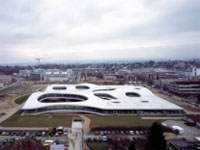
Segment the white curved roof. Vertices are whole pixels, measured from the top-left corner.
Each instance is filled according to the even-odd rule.
[[[75,87],[79,85],[52,85],[48,86],[44,92],[37,92],[32,94],[28,99],[22,109],[24,110],[31,109],[35,109],[49,106],[64,105],[80,106],[96,108],[110,110],[182,110],[182,108],[163,99],[159,97],[154,95],[151,91],[144,87],[129,85],[118,86],[108,85],[104,85],[84,84],[78,84],[81,85],[87,86],[90,88],[88,89],[78,89]],[[38,98],[43,95],[50,93],[71,94],[75,94],[84,96],[88,98],[89,99],[85,101],[75,102],[63,102],[45,103],[38,101]],[[96,93],[103,93],[111,95],[117,99],[106,100],[101,98],[94,95]],[[141,96],[139,97],[132,97],[126,96],[127,91],[128,92],[133,92],[137,93]],[[63,86],[68,88],[65,90],[54,90],[53,87],[63,87]],[[102,91],[102,89],[110,89],[112,90]]]

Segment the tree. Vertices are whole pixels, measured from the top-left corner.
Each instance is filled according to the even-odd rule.
[[[149,133],[147,139],[146,146],[145,150],[166,150],[166,141],[164,137],[161,125],[159,123],[155,122],[150,128]]]
[[[197,97],[199,104],[200,102],[200,95],[198,95]]]
[[[130,147],[129,145],[129,150],[136,150],[135,146],[135,142],[131,142]]]

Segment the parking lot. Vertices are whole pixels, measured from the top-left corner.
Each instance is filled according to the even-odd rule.
[[[65,144],[63,145],[67,146],[69,142],[68,141],[67,136],[68,132],[61,133],[57,132],[43,131],[7,131],[3,130],[5,131],[0,131],[0,146],[8,142],[11,143],[15,141],[20,140],[27,138],[34,138],[41,141],[44,144]]]
[[[144,137],[146,137],[148,133],[148,130],[146,129],[138,129],[136,130],[132,129],[128,130],[128,129],[126,130],[107,130],[93,131],[89,133],[90,134],[84,136],[84,139],[87,141],[94,142],[92,141],[97,142],[105,142],[112,139],[113,140],[121,141],[126,140],[133,140],[137,138]]]
[[[193,140],[191,141],[195,140],[194,137],[199,136],[200,136],[200,131],[197,127],[193,126],[190,126],[186,125],[184,121],[180,120],[168,120],[164,121],[165,124],[170,127],[171,126],[178,126],[182,128],[183,128],[184,132],[185,133],[177,135],[177,138],[184,138],[188,140]]]

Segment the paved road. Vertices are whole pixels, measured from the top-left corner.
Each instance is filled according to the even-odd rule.
[[[75,119],[73,119],[72,122],[72,128],[68,135],[69,141],[70,141],[69,146],[69,148],[67,149],[72,150],[82,150],[83,146],[83,135],[82,131],[83,127],[83,122],[81,121],[75,121]]]
[[[16,82],[9,85],[4,86],[6,87],[0,88],[0,92],[1,91],[8,89],[12,87],[15,87],[20,85],[20,82]]]

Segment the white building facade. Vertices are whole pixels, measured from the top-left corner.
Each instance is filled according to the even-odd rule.
[[[127,85],[119,86],[100,86],[92,84],[81,84],[77,85],[54,85],[48,86],[44,92],[37,92],[32,94],[28,99],[22,109],[22,114],[27,115],[49,113],[58,113],[62,112],[69,113],[83,113],[103,115],[125,115],[132,114],[143,116],[153,115],[154,116],[160,116],[164,115],[166,116],[181,115],[184,113],[182,108],[163,99],[154,95],[151,91],[146,88],[138,86]]]

